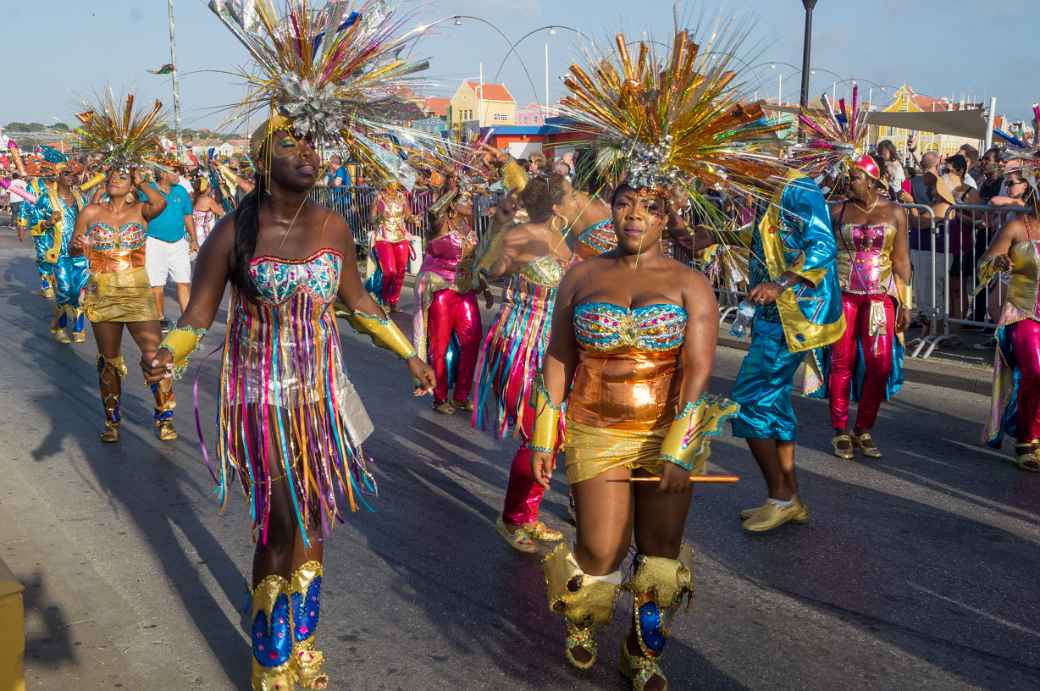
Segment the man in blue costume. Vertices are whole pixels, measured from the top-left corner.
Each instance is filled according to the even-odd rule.
[[[803,360],[815,367],[815,360],[807,355],[840,339],[845,327],[840,291],[835,273],[836,245],[825,197],[817,184],[802,173],[793,173],[757,219],[751,245],[750,282],[752,289],[748,300],[757,306],[752,328],[752,342],[733,389],[732,398],[742,406],[739,415],[731,420],[734,436],[745,438],[767,482],[768,498],[764,505],[740,512],[744,529],[750,532],[766,532],[790,521],[806,523],[810,515],[799,498],[794,459],[797,422],[791,400],[794,377]]]

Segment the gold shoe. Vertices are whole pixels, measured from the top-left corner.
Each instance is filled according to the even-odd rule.
[[[56,328],[51,330],[52,335],[57,342],[61,344],[69,344],[72,342],[66,332],[64,328]]]
[[[156,422],[156,427],[158,438],[162,441],[172,441],[178,439],[178,434],[175,429],[171,420]]]
[[[43,289],[39,292],[39,295],[47,300],[55,301],[55,292],[53,287],[48,286],[47,288]]]
[[[444,401],[442,402],[434,404],[434,411],[441,414],[448,415],[452,415],[455,413],[455,409],[453,405],[448,401]]]
[[[467,400],[468,401],[454,401],[453,405],[457,410],[461,410],[467,412],[473,412],[474,406],[472,402]]]
[[[764,505],[743,510],[740,513],[741,521],[745,521],[758,512],[766,508],[767,505]],[[809,521],[809,514],[807,510],[791,519],[793,523],[803,524]]]
[[[72,342],[77,344],[86,342],[86,334],[83,330],[78,332],[74,332],[72,338]]]
[[[524,525],[523,528],[531,538],[543,542],[557,542],[563,539],[563,533],[549,527],[541,521],[536,521],[533,523]]]
[[[527,553],[536,553],[538,549],[533,537],[529,533],[525,526],[507,526],[500,514],[496,522],[496,530],[501,537],[514,549],[520,552]]]
[[[120,437],[119,424],[118,422],[110,422],[106,421],[104,430],[100,435],[100,440],[105,443],[117,443]]]
[[[845,460],[853,460],[855,457],[854,447],[855,449],[855,443],[852,436],[847,433],[841,433],[835,435],[832,439],[832,447],[834,455],[839,458]]]
[[[1016,465],[1022,470],[1032,472],[1040,472],[1040,458],[1038,458],[1038,442],[1031,442],[1026,444],[1016,444],[1015,448],[1016,456]]]
[[[782,508],[771,502],[743,522],[742,527],[749,532],[766,532],[774,529],[788,522],[803,524],[809,521],[809,513],[806,507],[796,498],[791,506]]]
[[[580,670],[588,670],[594,666],[598,657],[598,646],[593,636],[594,626],[583,627],[577,626],[567,621],[566,625],[568,634],[565,643],[565,657],[572,666]],[[574,654],[574,650],[580,648],[590,655],[587,660],[578,660]]]
[[[855,445],[862,453],[864,457],[872,459],[882,459],[882,453],[873,440],[871,434],[867,431],[857,435],[853,435],[853,441]]]
[[[658,676],[663,682],[662,691],[666,691],[669,687],[668,681],[656,659],[637,654],[632,654],[629,649],[627,638],[622,641],[622,649],[620,657],[620,673],[631,682],[633,691],[643,691],[651,679]]]

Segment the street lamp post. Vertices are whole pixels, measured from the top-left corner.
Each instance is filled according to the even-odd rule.
[[[805,10],[805,23],[803,45],[803,54],[801,84],[800,104],[802,108],[807,108],[809,97],[809,83],[811,68],[812,14],[818,0],[801,0]]]
[[[173,68],[171,75],[173,88],[174,106],[175,125],[177,152],[178,157],[183,156],[183,144],[181,128],[181,110],[179,82],[176,60],[174,16],[173,0],[168,0],[168,17],[170,41],[171,61]]]

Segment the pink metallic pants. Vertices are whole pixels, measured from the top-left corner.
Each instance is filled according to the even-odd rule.
[[[544,488],[536,482],[532,473],[531,462],[532,451],[528,448],[527,441],[530,437],[533,427],[535,414],[529,400],[524,400],[521,434],[524,441],[513,457],[502,514],[503,521],[508,525],[514,526],[531,524],[538,520],[539,509],[544,493]],[[507,408],[511,410],[518,409],[519,400],[527,388],[522,380],[524,372],[522,367],[516,367],[511,373],[502,394],[506,401]]]
[[[1028,318],[1010,326],[1010,337],[1015,358],[1021,374],[1017,404],[1017,438],[1019,443],[1025,443],[1040,439],[1040,323]]]
[[[410,258],[411,246],[406,240],[394,243],[388,242],[376,242],[375,247],[378,257],[381,271],[383,275],[382,284],[382,301],[384,305],[397,306]]]
[[[458,338],[460,350],[457,366],[457,375],[454,391],[454,398],[458,403],[469,400],[482,333],[482,325],[476,294],[472,292],[461,294],[453,290],[446,289],[434,293],[429,309],[428,321],[429,359],[436,375],[435,402],[439,403],[447,400],[449,384],[446,357],[453,331]]]
[[[832,426],[836,430],[846,430],[848,425],[850,393],[857,355],[857,346],[861,343],[866,363],[866,369],[861,398],[859,402],[855,431],[862,432],[872,428],[876,420],[889,375],[893,365],[893,343],[895,323],[895,306],[891,297],[862,295],[843,292],[842,297],[846,326],[846,331],[840,340],[831,346],[831,359],[828,385]],[[872,301],[883,299],[885,322],[883,333],[876,337],[870,335],[870,317]]]

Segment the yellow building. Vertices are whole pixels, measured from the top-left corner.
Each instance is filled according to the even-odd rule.
[[[451,99],[448,115],[450,124],[455,127],[467,122],[479,122],[479,127],[490,127],[516,124],[517,105],[509,90],[502,84],[484,84],[482,94],[480,82],[468,79],[461,84]]]
[[[906,112],[914,113],[947,111],[959,109],[958,105],[945,98],[938,99],[915,93],[912,88],[905,84],[896,91],[892,100],[881,112],[891,113]],[[967,144],[978,147],[980,142],[976,139],[950,135],[919,131],[916,135],[917,151],[921,153],[935,151],[943,155],[955,155],[962,145]],[[890,139],[902,154],[906,156],[909,130],[884,126],[871,126],[870,141],[875,142]]]

